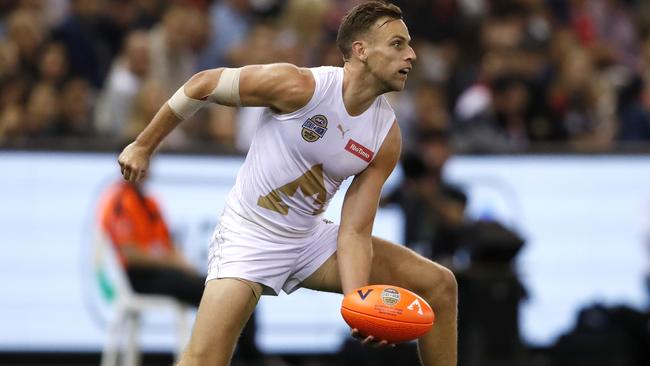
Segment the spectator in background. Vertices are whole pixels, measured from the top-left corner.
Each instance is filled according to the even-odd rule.
[[[59,121],[54,127],[53,134],[60,136],[85,137],[93,136],[95,132],[92,120],[92,107],[94,98],[93,89],[87,80],[80,78],[74,78],[67,82],[62,88],[60,98],[60,109],[61,113]]]
[[[18,47],[15,43],[8,39],[3,39],[5,40],[0,40],[0,80],[5,80],[14,77],[20,73],[20,63]]]
[[[556,76],[549,86],[547,97],[552,117],[561,123],[568,136],[570,143],[576,148],[580,149],[601,150],[611,147],[616,131],[615,124],[614,95],[611,87],[596,70],[593,60],[585,49],[577,46],[564,55],[558,68]]]
[[[124,50],[113,63],[104,88],[101,93],[95,109],[95,124],[98,131],[103,135],[120,138],[132,136],[127,130],[128,123],[133,111],[133,106],[136,96],[149,72],[150,62],[149,37],[147,31],[137,30],[128,35],[125,42]]]
[[[127,117],[127,123],[123,130],[123,137],[130,138],[134,137],[148,122],[155,114],[159,107],[163,104],[166,99],[165,91],[160,82],[156,79],[152,78],[141,84],[134,97],[133,104]]]
[[[271,19],[257,22],[252,26],[247,36],[238,44],[232,47],[229,53],[230,64],[238,66],[248,64],[259,64],[272,62],[285,61],[296,56],[292,49],[293,43],[290,41],[286,41],[281,38],[282,29],[277,21]]]
[[[58,95],[58,91],[54,88],[52,84],[45,82],[41,82],[32,88],[26,104],[24,117],[21,122],[22,126],[21,130],[23,135],[33,138],[51,135],[56,128],[60,114]]]
[[[190,48],[191,42],[190,38],[192,29],[189,25],[193,22],[194,10],[188,7],[179,5],[172,5],[165,11],[161,23],[151,30],[149,39],[150,55],[150,76],[160,82],[166,98],[170,96],[193,74],[195,60]]]
[[[640,54],[636,71],[642,79],[645,89],[650,83],[650,23],[641,43]],[[650,3],[648,6],[649,10],[648,11],[650,14]],[[647,105],[650,105],[648,102]]]
[[[210,20],[209,22],[210,26],[209,41],[206,48],[202,51],[198,58],[198,63],[196,69],[200,70],[223,66],[231,66],[230,51],[237,45],[243,42],[244,38],[248,35],[252,22],[252,9],[249,0],[222,0],[224,1],[214,1],[209,10]]]
[[[54,86],[59,87],[66,81],[69,72],[69,68],[67,56],[64,46],[58,42],[50,42],[45,44],[38,58],[39,59],[38,68],[38,77],[41,82],[47,82]]]
[[[418,134],[423,131],[448,131],[450,127],[450,117],[448,111],[447,97],[444,89],[441,84],[430,82],[423,82],[417,87],[413,96],[415,114],[411,134],[411,139],[418,143]]]
[[[18,1],[5,1],[5,3],[15,3],[19,9],[25,9],[36,13],[41,21],[42,21],[45,28],[49,29],[63,21],[69,9],[69,4],[70,0],[49,0],[45,1],[39,0],[22,0]]]
[[[524,81],[518,78],[505,76],[494,81],[493,88],[493,112],[491,116],[491,124],[499,130],[501,134],[505,136],[508,141],[516,146],[526,146],[529,142],[529,138],[527,129],[526,112],[530,99],[527,87]]]
[[[169,2],[166,0],[124,0],[123,2],[127,4],[131,4],[134,12],[135,12],[133,22],[131,25],[135,28],[151,29],[159,22]]]
[[[449,142],[449,134],[446,130],[434,129],[420,130],[416,153],[411,152],[404,154],[401,163],[405,178],[401,186],[382,200],[381,205],[396,203],[402,208],[405,218],[405,244],[425,256],[448,266],[452,264],[452,257],[461,242],[461,236],[464,225],[464,217],[467,197],[460,189],[446,182],[443,177],[443,169],[451,153]]]
[[[454,107],[454,144],[458,149],[483,152],[508,151],[518,151],[527,148],[532,141],[551,139],[554,133],[543,113],[545,109],[537,100],[543,100],[544,80],[547,59],[543,51],[550,35],[550,25],[540,13],[540,4],[536,1],[524,2],[500,2],[494,4],[493,14],[487,16],[481,28],[479,43],[482,52],[475,77],[459,95]]]
[[[39,50],[45,40],[46,32],[36,12],[25,9],[19,9],[9,15],[7,30],[8,37],[6,41],[15,47],[16,57],[18,69],[18,75],[32,81],[37,74]]]
[[[650,33],[646,29],[646,33],[642,40],[640,47],[640,55],[635,73],[630,75],[620,89],[618,94],[617,113],[619,120],[617,135],[618,143],[633,143],[638,144],[650,141],[650,90],[648,87],[650,84]]]
[[[581,0],[567,2],[570,19],[570,25],[582,46],[588,49],[595,63],[601,66],[616,64],[624,65],[630,68],[634,68],[638,54],[638,40],[633,17],[626,0]]]
[[[521,149],[527,146],[529,142],[526,114],[530,98],[528,89],[524,81],[514,76],[497,76],[487,85],[478,84],[466,91],[461,97],[456,107],[457,124],[454,129],[454,142],[458,148],[471,151],[490,152]]]
[[[633,77],[621,90],[619,96],[618,111],[617,111],[620,122],[617,134],[617,139],[621,142],[641,142],[650,140],[650,114],[646,108],[642,105],[642,94],[644,90],[643,80],[639,77]]]
[[[429,1],[394,1],[403,6],[405,18],[412,24],[411,34],[420,66],[412,72],[413,86],[434,81],[445,91],[447,114],[452,114],[455,148],[485,152],[529,149],[539,142],[588,151],[602,151],[615,147],[614,141],[649,141],[643,130],[644,114],[650,111],[648,37],[650,26],[650,6],[648,2],[619,0]],[[70,77],[79,77],[89,82],[91,93],[102,88],[110,65],[122,65],[122,55],[115,58],[126,36],[134,29],[151,29],[150,75],[165,83],[163,90],[168,97],[194,70],[254,63],[289,62],[305,66],[342,64],[336,48],[327,35],[335,34],[342,14],[359,0],[318,1],[314,0],[222,0],[218,1],[124,0],[23,0],[0,4],[0,139],[29,143],[31,138],[63,129],[48,128],[36,133],[26,120],[35,118],[33,110],[25,117],[30,99],[44,99],[43,81],[59,94]],[[244,120],[236,109],[203,112],[178,138],[183,149],[187,142],[246,146],[255,125],[239,129],[236,120]],[[123,109],[107,109],[104,96],[116,89],[109,85],[101,94],[99,105],[91,104],[99,133],[120,135],[117,125],[124,126],[125,116],[107,117]],[[398,97],[392,96],[409,145],[407,120],[412,118],[418,90],[410,90]],[[643,78],[641,94],[630,93],[627,85],[631,75]],[[513,79],[502,93],[497,82]],[[131,96],[138,89],[125,82]]]
[[[161,294],[172,296],[187,304],[198,306],[202,295],[204,284],[204,276],[200,275],[186,259],[175,245],[156,199],[144,192],[142,184],[134,184],[121,180],[109,187],[103,195],[99,208],[99,217],[101,228],[108,234],[125,269],[134,291],[142,293]]]
[[[316,55],[314,51],[318,49],[320,43],[324,41],[324,27],[326,20],[326,16],[331,7],[330,2],[315,0],[290,0],[287,3],[281,18],[282,31],[281,36],[292,52],[292,59],[286,61],[300,65],[320,65],[316,59]]]
[[[189,9],[193,20],[189,25],[188,33],[189,43],[188,45],[196,64],[198,55],[209,45],[210,39],[210,31],[211,27],[209,14],[208,14],[200,7],[196,6]]]
[[[2,143],[10,140],[14,140],[22,134],[21,127],[23,116],[23,111],[19,106],[15,105],[9,105],[2,109],[0,116],[0,143]]]
[[[102,0],[102,17],[105,24],[106,32],[110,33],[107,37],[107,41],[109,45],[111,54],[111,62],[116,57],[123,48],[126,38],[133,30],[145,28],[148,29],[152,26],[146,26],[138,23],[139,19],[138,17],[140,8],[138,6],[149,1],[115,0]]]
[[[98,207],[99,224],[111,239],[121,263],[124,267],[132,287],[137,293],[168,295],[197,308],[203,293],[205,279],[185,257],[175,243],[159,206],[158,200],[144,190],[144,181],[134,184],[121,179],[108,187],[103,194]],[[239,342],[241,358],[256,363],[261,359],[261,355],[254,342],[255,323],[253,319],[245,329]]]
[[[22,134],[22,129],[24,114],[24,109],[22,103],[24,98],[28,91],[28,84],[26,80],[17,76],[11,76],[2,78],[3,82],[0,86],[0,141],[6,141],[18,137]]]
[[[103,16],[103,1],[70,0],[70,12],[67,18],[57,27],[53,31],[53,38],[64,45],[70,62],[70,69],[74,75],[85,79],[95,88],[100,89],[115,51],[112,38],[115,30]]]
[[[431,42],[438,42],[452,38],[463,28],[461,26],[463,18],[463,6],[467,1],[442,0],[428,1],[420,1],[398,0],[394,2],[402,8],[406,16],[406,20],[409,25],[412,24],[411,34],[414,39],[425,39]]]

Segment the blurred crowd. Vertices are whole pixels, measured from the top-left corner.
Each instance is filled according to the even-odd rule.
[[[456,150],[471,152],[525,151],[536,146],[555,146],[588,151],[609,151],[623,144],[642,146],[650,141],[650,2],[635,0],[395,0],[404,13],[418,58],[406,92],[390,95],[404,134],[406,149],[419,150],[420,136],[442,138]],[[341,17],[358,0],[0,0],[0,144],[62,138],[99,139],[121,142],[133,138],[174,91],[195,72],[208,68],[286,61],[300,66],[343,65],[335,43],[336,33]],[[245,152],[255,129],[257,109],[214,106],[196,115],[166,141],[167,147],[185,149],[201,143],[221,146]]]

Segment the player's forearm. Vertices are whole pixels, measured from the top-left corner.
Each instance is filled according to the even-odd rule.
[[[367,285],[370,277],[370,271],[372,260],[372,241],[370,236],[350,233],[341,233],[338,238],[337,253],[343,293],[346,294],[357,288]]]
[[[137,136],[136,140],[137,144],[147,149],[151,154],[155,150],[164,138],[182,121],[176,116],[167,103],[165,103],[159,110],[151,121],[141,133]]]

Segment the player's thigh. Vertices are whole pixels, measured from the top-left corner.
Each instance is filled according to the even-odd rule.
[[[371,268],[370,284],[390,284],[410,289],[419,293],[424,293],[437,283],[443,283],[449,275],[449,270],[403,246],[398,245],[377,237],[372,237],[373,249],[373,260]],[[338,265],[337,254],[335,253],[315,272],[304,281],[302,286],[312,289],[333,292],[341,292],[341,283]]]
[[[301,286],[310,289],[321,291],[340,293],[342,292],[341,287],[341,283],[338,266],[337,253],[335,252],[312,274],[302,281]]]
[[[187,364],[195,364],[194,360],[201,360],[201,364],[221,364],[222,360],[217,358],[230,357],[240,332],[254,310],[262,291],[261,285],[253,282],[231,278],[208,280],[198,311],[189,346],[183,361],[188,357]]]
[[[404,246],[398,245],[380,238],[373,237],[373,259],[370,278],[370,282],[374,284],[390,284],[409,289],[425,297],[438,287],[445,287],[449,286],[451,282],[456,282],[450,270],[439,264],[423,256]]]

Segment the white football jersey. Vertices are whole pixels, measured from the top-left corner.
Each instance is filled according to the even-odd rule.
[[[255,223],[277,234],[292,237],[308,234],[316,227],[331,198],[337,191],[344,180],[363,171],[377,154],[395,119],[395,114],[384,96],[379,96],[365,112],[357,116],[349,116],[343,102],[343,69],[336,67],[320,67],[310,69],[315,79],[315,91],[308,104],[291,114],[276,114],[269,107],[262,113],[260,123],[245,161],[238,174],[235,185],[230,192],[226,202],[227,208],[245,220]]]

